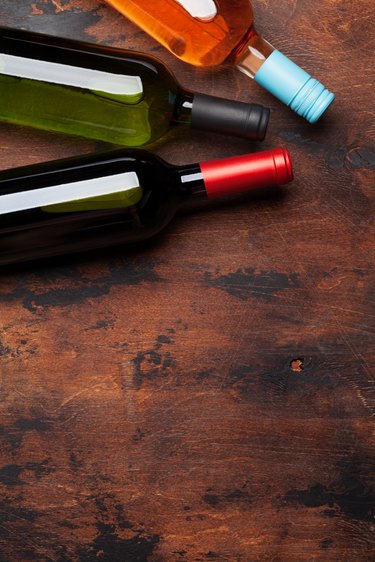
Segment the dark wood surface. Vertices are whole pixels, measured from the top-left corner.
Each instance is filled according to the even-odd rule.
[[[374,407],[374,165],[373,23],[374,0],[253,1],[260,32],[336,92],[337,101],[318,126],[310,126],[234,69],[197,70],[179,61],[102,2],[93,0],[0,0],[0,24],[151,52],[169,64],[185,87],[244,100],[258,100],[273,109],[270,131],[264,147],[287,145],[293,156],[297,180],[279,196],[215,207],[182,216],[152,246],[126,255],[118,251],[0,274],[0,440],[0,562],[46,561],[197,562],[313,561],[366,562],[374,559],[373,419]],[[88,141],[0,125],[0,167],[5,168],[91,151],[100,146]],[[243,141],[212,135],[186,132],[156,147],[158,153],[176,164],[246,152],[255,148]]]

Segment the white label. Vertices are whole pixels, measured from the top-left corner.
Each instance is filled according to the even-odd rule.
[[[139,95],[143,94],[143,85],[140,76],[132,76],[110,73],[91,69],[15,56],[1,53],[0,56],[0,74],[46,82],[76,87],[104,92],[117,95]]]
[[[212,0],[176,0],[190,15],[197,19],[208,21],[212,20],[216,17],[217,13],[217,8],[215,2]]]
[[[46,206],[77,201],[105,195],[118,193],[140,187],[139,179],[135,172],[127,172],[125,173],[79,181],[10,194],[0,196],[0,215],[33,209]]]

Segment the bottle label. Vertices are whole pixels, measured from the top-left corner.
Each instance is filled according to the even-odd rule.
[[[120,208],[128,207],[137,203],[142,198],[142,189],[137,175],[134,171],[120,174],[95,178],[24,191],[0,196],[0,215],[41,208],[47,212],[71,212]]]
[[[0,74],[22,78],[92,90],[110,95],[119,96],[128,96],[132,98],[134,103],[138,102],[143,96],[143,85],[141,77],[110,73],[93,69],[22,57],[0,53]]]
[[[215,2],[212,0],[176,0],[191,16],[197,19],[205,21],[212,21],[216,17],[217,13],[217,8]]]

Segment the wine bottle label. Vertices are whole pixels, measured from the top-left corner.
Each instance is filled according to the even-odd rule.
[[[217,8],[215,2],[212,0],[176,0],[176,2],[182,6],[190,15],[197,19],[205,21],[211,21],[216,17],[217,13]]]
[[[33,59],[0,53],[0,74],[16,77],[69,86],[92,90],[118,96],[134,96],[138,102],[143,97],[143,84],[140,76],[132,76],[112,73],[86,68],[40,60]]]
[[[41,208],[47,212],[69,212],[91,210],[96,210],[127,207],[136,204],[142,196],[142,189],[137,175],[134,171],[125,173],[56,185],[43,188],[7,194],[0,196],[0,215]]]

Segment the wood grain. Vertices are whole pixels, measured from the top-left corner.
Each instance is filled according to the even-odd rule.
[[[374,89],[372,69],[374,4],[371,0],[253,1],[259,31],[337,93],[337,101],[318,126],[309,126],[253,83],[230,68],[213,71],[196,70],[179,61],[102,2],[93,0],[0,0],[0,24],[151,52],[168,63],[185,86],[238,99],[259,101],[272,108],[272,122],[264,149],[282,144],[292,152],[297,180],[279,196],[215,206],[179,217],[163,236],[147,247],[126,255],[114,251],[1,273],[0,282],[1,317],[0,322],[0,562],[97,562],[264,562],[368,562],[374,559],[374,317]],[[91,151],[99,144],[2,124],[0,128],[0,168],[4,168]],[[242,141],[213,135],[186,132],[154,148],[161,156],[178,163],[247,152],[255,148]]]

